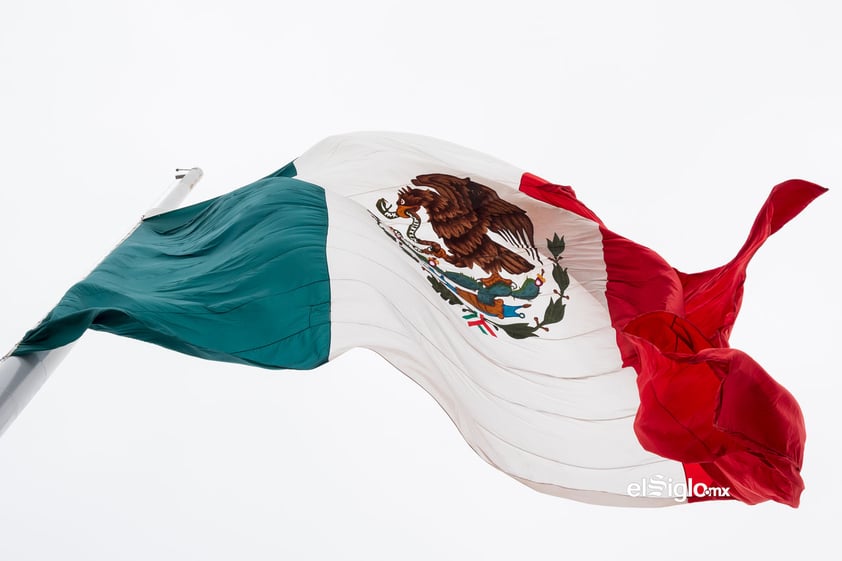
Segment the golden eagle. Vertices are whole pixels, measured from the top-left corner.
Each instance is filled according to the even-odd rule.
[[[476,265],[490,275],[481,280],[486,287],[499,282],[512,283],[500,275],[501,269],[510,274],[522,274],[534,269],[533,263],[517,253],[492,240],[488,235],[488,230],[498,234],[511,244],[526,250],[534,259],[538,258],[533,237],[533,226],[525,211],[499,197],[493,189],[466,178],[443,174],[418,175],[412,182],[416,187],[405,187],[398,192],[397,210],[393,213],[382,198],[376,205],[381,213],[390,218],[411,218],[413,222],[406,235],[415,242],[428,246],[422,252],[440,258],[458,267],[470,268]],[[447,252],[438,242],[418,239],[414,235],[420,225],[420,218],[417,213],[422,206],[425,210],[433,230],[446,246]]]

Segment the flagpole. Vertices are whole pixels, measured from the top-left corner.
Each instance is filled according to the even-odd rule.
[[[55,349],[30,353],[22,356],[6,356],[0,360],[0,435],[2,435],[72,348],[74,343],[72,343]],[[177,208],[204,174],[199,167],[176,170],[175,180],[155,204],[143,214],[142,220]]]

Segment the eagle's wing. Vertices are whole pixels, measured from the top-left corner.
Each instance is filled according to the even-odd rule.
[[[534,233],[533,224],[525,211],[513,204],[500,198],[494,190],[486,186],[469,180],[468,190],[474,210],[481,219],[487,219],[489,230],[500,235],[514,246],[527,250],[534,260],[539,258],[533,237]]]

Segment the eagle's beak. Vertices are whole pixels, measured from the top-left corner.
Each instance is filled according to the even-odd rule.
[[[402,218],[408,218],[412,215],[416,214],[419,208],[418,206],[399,205],[396,210],[397,215]]]

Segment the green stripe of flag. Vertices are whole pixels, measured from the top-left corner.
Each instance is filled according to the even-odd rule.
[[[89,328],[131,337],[204,358],[276,368],[311,369],[327,361],[330,344],[330,289],[325,248],[328,220],[323,188],[292,178],[294,167],[287,166],[273,175],[218,198],[147,219],[84,280],[72,287],[46,319],[28,334],[15,351],[16,355],[58,347],[77,339]]]

